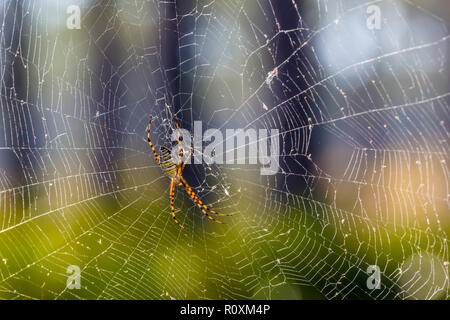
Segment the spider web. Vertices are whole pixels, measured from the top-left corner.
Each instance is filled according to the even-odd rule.
[[[0,297],[6,299],[249,299],[353,298],[372,299],[448,299],[449,163],[449,106],[448,25],[440,13],[418,1],[357,1],[321,0],[299,1],[1,1],[0,222]],[[175,115],[182,128],[194,132],[194,121],[202,121],[204,131],[211,128],[280,129],[280,171],[274,176],[261,176],[257,165],[191,164],[183,175],[204,202],[216,210],[233,215],[222,219],[227,225],[216,224],[206,219],[182,189],[176,188],[177,217],[186,227],[183,231],[171,219],[169,203],[169,181],[155,163],[145,137],[149,115],[153,115],[152,139],[156,145],[171,146]],[[67,8],[71,3],[81,6],[81,30],[66,28]],[[378,5],[382,16],[381,30],[367,28],[367,6]],[[81,270],[81,289],[67,289],[68,265],[78,265]],[[381,270],[380,289],[368,289],[369,267],[375,265]]]

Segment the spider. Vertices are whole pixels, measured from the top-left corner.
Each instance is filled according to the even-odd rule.
[[[170,204],[172,216],[175,222],[182,228],[185,228],[177,219],[175,215],[174,201],[175,187],[176,185],[184,187],[186,191],[193,201],[201,210],[204,215],[214,222],[223,224],[224,222],[215,219],[207,212],[221,216],[232,216],[228,214],[219,213],[210,209],[210,208],[203,204],[202,202],[182,176],[182,173],[186,164],[192,153],[192,148],[186,160],[181,164],[182,153],[181,142],[181,137],[178,130],[178,147],[179,147],[178,162],[173,158],[172,153],[169,149],[163,146],[160,146],[159,155],[156,151],[150,139],[150,135],[152,116],[150,117],[148,128],[147,140],[153,152],[155,161],[167,177],[171,178],[170,191]],[[178,123],[174,118],[177,129],[179,129]]]

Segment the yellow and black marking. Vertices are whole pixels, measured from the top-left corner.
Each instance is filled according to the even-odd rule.
[[[153,152],[156,163],[159,165],[159,157],[151,141],[150,137],[150,133],[152,117],[150,115],[150,118],[148,128],[148,132],[147,139],[150,146]]]
[[[163,171],[168,177],[173,178],[177,175],[177,167],[176,163],[173,158],[171,152],[168,148],[162,146],[160,147],[159,156],[160,161],[159,165]]]
[[[171,212],[174,220],[176,224],[180,226],[183,230],[184,228],[184,227],[176,218],[175,214],[174,199],[175,185],[175,181],[173,180],[171,181],[170,192],[170,200]]]

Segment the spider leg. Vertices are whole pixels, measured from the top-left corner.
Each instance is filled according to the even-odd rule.
[[[187,163],[187,162],[191,156],[193,152],[193,148],[191,148],[191,150],[188,156],[185,160],[183,164],[182,165],[181,167],[180,165],[179,171],[179,175],[181,175],[182,171],[183,171],[185,166]]]
[[[181,165],[182,159],[182,155],[183,153],[181,145],[181,137],[179,129],[179,125],[176,119],[176,117],[174,117],[174,121],[175,121],[178,133],[178,139],[179,155],[179,159],[178,163],[180,164],[178,170],[178,174],[181,175],[182,171],[183,171],[185,166],[187,163],[193,152],[193,148],[191,148],[191,150],[188,156],[182,164]]]
[[[179,177],[182,184],[186,190],[188,194],[201,210],[203,214],[207,216],[208,218],[209,219],[215,222],[223,224],[224,222],[215,219],[210,215],[207,212],[207,211],[214,214],[221,216],[232,216],[230,215],[216,212],[210,209],[205,205],[202,202],[195,193],[190,187],[184,179],[183,177]]]
[[[174,201],[175,183],[176,182],[172,180],[171,182],[170,191],[170,203],[172,216],[176,224],[177,223],[183,230],[184,228],[184,226],[180,224],[180,223],[176,218],[175,214]]]
[[[149,144],[152,149],[155,160],[155,161],[159,166],[159,156],[156,151],[151,141],[150,137],[150,133],[152,117],[151,115],[150,118],[148,128],[148,134],[147,139]]]
[[[178,144],[179,152],[178,157],[179,155],[178,163],[181,163],[182,155],[181,141],[181,137],[178,123],[175,117],[174,116],[174,120],[176,124],[178,135]]]

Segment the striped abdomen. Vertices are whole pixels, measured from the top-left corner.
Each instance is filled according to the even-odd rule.
[[[175,178],[177,174],[177,168],[176,163],[173,158],[171,152],[168,148],[161,146],[159,152],[160,164],[159,164],[161,168],[166,175],[171,178]]]

